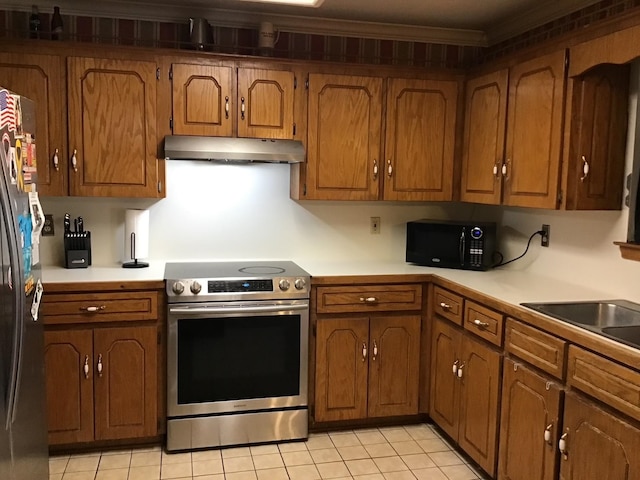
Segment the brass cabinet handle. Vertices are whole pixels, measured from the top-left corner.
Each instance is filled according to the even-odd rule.
[[[464,378],[463,377],[463,369],[465,366],[465,364],[463,363],[458,367],[457,372],[457,377],[460,379]]]
[[[499,171],[498,164],[494,164],[493,169],[493,174],[496,179],[499,177]]]
[[[367,303],[375,303],[378,301],[377,297],[360,297],[360,302]]]
[[[450,310],[452,306],[444,302],[440,302],[440,307],[445,310]]]
[[[393,168],[391,163],[391,159],[389,159],[388,162],[388,166],[387,170],[388,172],[388,176],[391,177],[393,172]]]
[[[80,310],[85,311],[89,313],[93,313],[107,309],[105,305],[101,305],[99,306],[94,306],[80,307]]]
[[[378,175],[378,167],[377,160],[375,159],[372,161],[374,162],[373,173],[373,179],[376,180]]]
[[[97,365],[97,369],[99,377],[102,377],[103,375],[103,368],[102,355],[100,354],[99,353]]]
[[[77,151],[75,148],[71,157],[71,162],[74,172],[76,172],[78,171],[77,164]]]
[[[90,356],[86,355],[83,367],[83,370],[85,378],[88,379],[89,377],[89,357]]]
[[[452,368],[452,372],[454,376],[457,376],[458,370],[459,360],[456,360],[453,364]]]
[[[367,355],[367,347],[365,342],[363,342],[362,345],[362,360],[363,362],[366,361]]]
[[[563,457],[566,461],[568,459],[567,442],[568,433],[564,433],[560,438],[558,443],[558,447],[560,452],[563,456]]]
[[[243,97],[241,97],[241,119],[244,120],[245,118],[245,108],[246,110],[245,103],[245,98]]]
[[[552,439],[552,435],[553,423],[551,423],[545,428],[544,433],[544,440],[548,445],[552,445],[553,444]]]
[[[484,322],[478,319],[475,319],[472,323],[479,328],[481,328],[481,329],[489,327],[489,323],[488,322]]]
[[[60,151],[56,148],[54,152],[54,154],[52,158],[53,165],[56,171],[59,171],[59,157],[58,152]]]
[[[589,173],[590,169],[589,163],[586,160],[585,156],[583,154],[581,157],[583,164],[583,174],[580,179],[581,182],[585,182],[584,181],[587,177]]]
[[[378,349],[376,341],[374,339],[373,344],[373,361],[375,361],[378,354]]]
[[[229,102],[229,97],[227,96],[225,96],[225,118],[228,119],[229,117],[229,111],[230,107]]]

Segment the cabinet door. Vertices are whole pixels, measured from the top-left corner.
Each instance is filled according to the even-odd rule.
[[[223,136],[231,136],[233,123],[233,94],[232,85],[233,71],[232,67],[188,64],[172,64],[172,104],[173,134],[178,135]]]
[[[306,199],[348,200],[377,200],[379,193],[379,176],[382,172],[381,157],[382,91],[382,78],[315,74],[310,74],[309,79],[308,131],[306,177]]]
[[[70,190],[72,195],[87,196],[158,197],[160,188],[156,155],[156,64],[151,62],[68,57],[68,97],[70,168]]]
[[[565,480],[600,479],[617,480],[640,480],[640,457],[638,453],[640,446],[640,431],[621,419],[604,411],[573,392],[567,392],[565,400],[563,427],[563,438],[566,443],[566,455],[561,455],[560,479]]]
[[[420,331],[421,319],[419,315],[412,316],[396,316],[372,317],[370,321],[369,389],[368,416],[373,417],[418,414],[418,395],[420,352]]]
[[[33,100],[36,104],[37,183],[37,189],[41,195],[67,195],[67,172],[65,127],[66,123],[64,92],[63,62],[61,57],[49,55],[18,54],[0,53],[0,86]],[[55,158],[57,152],[57,165]]]
[[[501,376],[501,355],[480,342],[468,336],[463,336],[459,369],[462,370],[460,396],[460,412],[458,442],[461,448],[472,458],[488,473],[493,477],[495,470],[497,451],[497,429],[499,417],[499,400]]]
[[[628,87],[630,72],[628,65],[602,65],[573,80],[572,108],[570,137],[569,164],[567,178],[567,209],[588,209],[613,210],[622,208],[622,201],[628,114]]]
[[[109,328],[94,330],[95,413],[95,432],[96,440],[104,440],[154,436],[157,430],[157,329],[154,325],[141,327]]]
[[[416,80],[391,78],[389,82],[387,96],[385,163],[383,170],[384,182],[384,200],[444,201],[452,199],[453,174],[458,86],[457,81]]]
[[[315,422],[341,420],[363,419],[367,417],[367,391],[368,357],[371,353],[368,339],[369,335],[369,322],[367,317],[348,319],[322,319],[317,322],[316,347],[316,393]]]
[[[510,72],[507,124],[506,157],[506,171],[504,179],[504,203],[508,205],[544,208],[556,208],[558,201],[565,83],[565,50],[521,63],[512,68]]]
[[[238,68],[238,137],[284,139],[293,139],[294,107],[294,72]]]
[[[93,359],[93,335],[91,330],[62,330],[58,331],[44,331],[45,349],[45,363],[49,440],[49,445],[75,443],[92,441],[94,437],[94,413],[93,394],[94,372],[91,367]],[[85,374],[85,363],[87,367]]]
[[[447,321],[435,318],[432,329],[431,370],[431,382],[430,415],[434,422],[444,430],[453,440],[458,438],[458,419],[459,401],[458,386],[459,380],[453,368],[459,364],[461,333]]]
[[[530,369],[509,359],[505,359],[504,372],[503,376],[498,480],[553,480],[556,469],[558,458],[556,445],[559,437],[559,414],[562,391],[560,386],[535,373]]]
[[[463,150],[461,201],[490,204],[501,204],[502,178],[501,171],[504,158],[506,119],[508,92],[508,70],[505,69],[468,80],[466,86],[465,123]]]

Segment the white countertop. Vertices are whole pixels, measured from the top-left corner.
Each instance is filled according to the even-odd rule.
[[[608,291],[605,284],[601,289],[590,288],[549,277],[542,276],[525,271],[497,269],[485,272],[479,272],[416,266],[401,262],[341,262],[307,261],[295,260],[297,264],[313,276],[390,275],[417,274],[434,274],[451,281],[501,301],[517,305],[523,302],[541,302],[615,299],[619,297],[613,292]],[[66,269],[62,267],[43,267],[42,279],[44,283],[113,282],[142,281],[163,281],[165,262],[153,261],[148,268],[136,269],[126,269],[117,264],[110,266],[94,266],[84,269]],[[640,292],[638,298],[625,298],[631,301],[640,302]]]

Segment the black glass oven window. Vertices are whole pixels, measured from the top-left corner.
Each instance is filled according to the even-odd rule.
[[[178,320],[178,403],[183,404],[300,395],[300,315],[273,315],[267,316],[233,317],[205,319]]]

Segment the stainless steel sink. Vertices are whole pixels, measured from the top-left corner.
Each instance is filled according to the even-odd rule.
[[[578,302],[538,303],[523,303],[522,305],[553,317],[576,324],[600,328],[607,327],[614,327],[636,325],[640,325],[640,304],[638,304],[623,300],[611,300],[609,301]]]
[[[522,303],[521,305],[558,319],[581,327],[640,349],[640,304],[635,303],[624,300],[606,300],[604,301],[567,302],[535,303]]]

